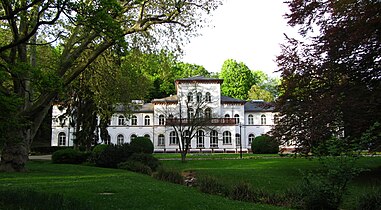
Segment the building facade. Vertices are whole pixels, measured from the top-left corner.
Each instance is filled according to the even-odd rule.
[[[109,139],[103,140],[102,143],[113,144],[129,143],[134,138],[138,136],[144,136],[150,139],[154,143],[155,152],[177,152],[179,148],[178,143],[178,138],[175,131],[179,126],[183,126],[185,130],[191,126],[192,119],[200,119],[204,120],[203,125],[198,127],[196,134],[192,139],[190,145],[190,152],[237,152],[241,150],[245,152],[249,151],[251,147],[251,143],[255,137],[260,135],[265,134],[271,130],[277,121],[277,115],[272,104],[262,101],[245,101],[221,95],[221,91],[220,87],[223,81],[220,79],[200,77],[198,76],[189,78],[181,79],[175,81],[177,94],[175,95],[160,99],[155,99],[149,103],[136,102],[137,108],[128,116],[123,115],[124,112],[123,107],[117,107],[115,114],[111,118],[110,123],[108,127]],[[52,146],[73,146],[74,127],[69,126],[70,117],[60,117],[66,110],[60,110],[58,106],[53,106],[52,138],[51,143]]]

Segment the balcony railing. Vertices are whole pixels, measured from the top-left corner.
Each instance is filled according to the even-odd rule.
[[[220,125],[236,125],[236,119],[234,118],[195,118],[187,119],[189,118],[181,119],[175,118],[173,119],[166,119],[166,125],[190,125],[194,124],[213,125],[215,126]]]

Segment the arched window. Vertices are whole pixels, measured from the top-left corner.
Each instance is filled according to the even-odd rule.
[[[189,92],[187,96],[187,98],[188,102],[192,102],[193,100],[193,93],[191,92]]]
[[[169,143],[172,145],[177,144],[178,144],[178,139],[176,135],[176,133],[177,132],[173,131],[171,132],[170,133],[170,137],[169,135],[170,141]]]
[[[118,118],[118,125],[124,125],[125,123],[125,117],[122,115],[121,114]]]
[[[218,148],[218,132],[214,130],[213,129],[210,133],[210,147],[213,148]]]
[[[205,136],[204,131],[200,130],[197,132],[197,147],[200,148],[204,148],[204,138]]]
[[[261,115],[261,125],[266,125],[266,116],[265,115]]]
[[[232,144],[232,141],[231,132],[227,131],[224,131],[223,134],[223,144]]]
[[[225,118],[230,118],[230,115],[229,114],[225,114]]]
[[[183,133],[183,137],[185,138],[185,142],[188,142],[188,147],[190,148],[191,141],[190,136],[191,134],[189,130],[185,130]]]
[[[58,146],[65,146],[66,144],[66,134],[64,132],[60,132],[58,135]]]
[[[159,134],[158,137],[158,146],[164,146],[165,144],[165,138],[164,134]]]
[[[117,143],[118,145],[122,145],[124,142],[124,136],[121,134],[120,133],[117,137]]]
[[[201,118],[202,116],[202,110],[199,108],[197,108],[196,111],[196,116],[197,118]]]
[[[150,125],[150,116],[146,115],[144,119],[144,125]]]
[[[211,118],[211,109],[210,108],[206,108],[205,111],[205,117],[207,118]]]
[[[196,100],[199,104],[202,100],[202,93],[200,92],[198,92],[196,96]]]
[[[135,115],[134,114],[131,118],[131,125],[137,125],[137,116]]]
[[[134,140],[137,136],[136,134],[132,134],[130,137],[130,141]]]
[[[188,111],[188,118],[193,118],[194,114],[194,112],[193,108],[189,108]]]
[[[111,143],[111,137],[109,134],[104,141],[105,144],[110,145]]]
[[[248,143],[249,145],[253,142],[255,138],[254,134],[249,134],[248,139],[249,142]]]
[[[165,121],[164,115],[159,115],[159,125],[164,125]]]
[[[241,138],[240,134],[236,134],[235,137],[237,147],[238,146],[242,145],[241,144]]]
[[[211,95],[208,91],[205,95],[205,101],[207,102],[211,102]]]
[[[174,117],[171,113],[168,117],[169,119],[173,119]]]
[[[150,135],[149,134],[145,134],[144,137],[150,139]]]
[[[252,114],[248,115],[248,123],[249,125],[253,125],[254,123],[254,118]]]
[[[240,123],[240,116],[237,114],[234,115],[235,121],[235,123],[238,124]]]

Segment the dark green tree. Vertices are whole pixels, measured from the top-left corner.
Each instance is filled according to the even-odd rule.
[[[330,138],[331,136],[344,135],[349,142],[358,138],[376,122],[381,119],[381,65],[381,35],[380,31],[381,17],[381,2],[376,0],[362,1],[348,1],[344,0],[332,1],[325,0],[311,1],[295,1],[288,2],[291,13],[286,15],[289,25],[299,27],[299,31],[302,36],[309,39],[309,42],[302,42],[291,38],[287,38],[287,43],[282,46],[283,50],[277,60],[282,76],[282,82],[281,89],[284,93],[279,97],[277,108],[282,116],[274,131],[274,135],[281,141],[294,140],[296,144],[306,152]],[[321,33],[313,33],[317,29]]]

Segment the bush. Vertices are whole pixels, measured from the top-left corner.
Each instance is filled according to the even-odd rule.
[[[89,153],[80,152],[80,151],[71,148],[67,148],[65,149],[59,150],[53,153],[52,156],[52,162],[55,163],[78,164],[85,162],[89,156]]]
[[[365,193],[359,197],[357,202],[356,209],[359,210],[381,210],[381,188],[377,189],[375,189],[369,192]]]
[[[135,153],[128,159],[132,161],[136,161],[140,162],[145,165],[149,167],[152,171],[156,171],[160,164],[159,160],[152,155],[151,154],[139,153]]]
[[[234,200],[245,201],[247,202],[254,201],[254,198],[253,193],[249,184],[240,182],[236,185],[233,186],[233,188],[230,193],[230,198]]]
[[[254,155],[255,154],[275,154],[279,152],[279,145],[277,141],[272,137],[268,135],[263,135],[261,136],[257,136],[254,140],[251,145],[251,149]]]
[[[143,137],[137,137],[131,141],[130,146],[131,144],[131,149],[133,153],[141,153],[152,154],[154,150],[154,146],[152,142],[149,138]]]
[[[170,182],[178,184],[182,184],[184,183],[184,179],[180,172],[172,169],[169,169],[159,168],[157,172],[157,173],[154,174],[154,178],[155,178],[159,180]]]
[[[222,183],[217,179],[213,177],[209,176],[201,176],[197,178],[197,185],[201,192],[218,195],[226,195],[228,191],[223,183]]]
[[[118,163],[124,162],[128,160],[128,159],[132,154],[132,152],[129,143],[124,143],[126,144],[118,145],[110,145],[103,150],[99,155],[95,161],[96,166],[110,168],[117,168]]]
[[[93,149],[91,153],[90,163],[91,161],[91,163],[95,163],[97,159],[98,159],[100,155],[109,145],[105,144],[98,144],[100,145],[96,145]]]
[[[151,175],[152,173],[152,171],[150,167],[142,163],[143,162],[128,160],[130,161],[123,162],[118,164],[118,168],[121,169],[127,170],[144,174]]]

